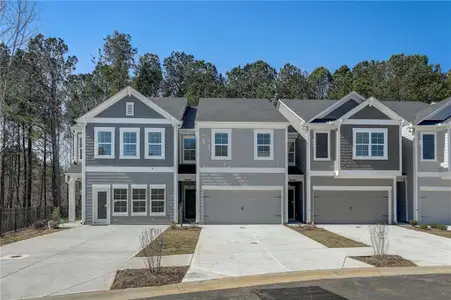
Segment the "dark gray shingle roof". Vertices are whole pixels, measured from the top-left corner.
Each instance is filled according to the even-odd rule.
[[[306,122],[320,113],[339,100],[307,100],[285,99],[279,100],[286,105],[292,110],[300,117]]]
[[[194,128],[195,126],[196,117],[197,113],[197,108],[195,107],[186,107],[183,117],[183,123],[181,128],[186,128],[184,129],[190,128]]]
[[[416,117],[414,121],[416,121],[413,123],[417,124],[419,123],[426,117],[439,109],[450,102],[451,102],[451,97],[448,98],[444,100],[430,105],[426,108],[417,113]]]
[[[72,163],[68,169],[65,173],[81,173],[82,169],[81,163]]]
[[[198,111],[196,121],[239,122],[288,122],[280,112],[266,99],[251,99],[239,98],[235,99],[227,98],[201,98],[198,105]]]
[[[176,97],[151,97],[150,100],[160,107],[166,111],[171,115],[179,120],[182,120],[183,115],[185,108],[187,104],[187,100],[186,98]]]
[[[415,119],[418,112],[428,107],[430,105],[429,104],[422,102],[399,101],[382,101],[382,103],[409,122],[413,122]]]

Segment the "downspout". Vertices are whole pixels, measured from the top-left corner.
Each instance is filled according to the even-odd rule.
[[[413,219],[417,221],[421,221],[419,220],[418,201],[418,175],[417,177],[418,169],[418,146],[419,148],[418,133],[416,129],[417,128],[413,128],[414,131],[413,144],[414,149],[413,150],[414,159],[413,174],[413,190],[414,194],[413,205]]]
[[[336,144],[335,163],[335,177],[337,177],[340,175],[341,167],[341,155],[340,151],[341,147],[341,131],[342,119],[341,119],[337,121],[336,140]]]
[[[179,192],[178,179],[178,162],[179,152],[178,148],[179,130],[182,125],[178,122],[177,122],[175,118],[172,118],[172,121],[174,129],[174,149],[173,153],[174,157],[174,193],[173,191],[174,197],[174,214],[173,219],[176,224],[178,221],[179,199],[178,190]]]
[[[307,149],[306,158],[306,170],[308,171],[306,175],[306,207],[307,211],[306,216],[306,223],[311,223],[312,221],[312,216],[311,205],[312,201],[311,196],[311,188],[310,167],[310,150],[312,146],[311,143],[310,132],[310,128],[307,127],[307,136],[306,151]]]

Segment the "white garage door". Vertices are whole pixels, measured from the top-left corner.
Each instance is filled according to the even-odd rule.
[[[451,225],[451,187],[449,191],[443,190],[432,190],[433,188],[432,186],[430,190],[424,191],[420,191],[421,211],[421,223],[428,224],[436,223],[439,224],[444,224]]]

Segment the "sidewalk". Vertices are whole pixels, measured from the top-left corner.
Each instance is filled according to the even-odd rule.
[[[451,274],[451,267],[401,267],[399,268],[368,268],[346,269],[330,270],[308,271],[280,273],[216,279],[205,281],[174,284],[165,286],[120,290],[101,291],[60,296],[50,297],[44,298],[47,300],[61,299],[70,300],[84,300],[131,299],[180,294],[205,291],[228,289],[272,284],[325,279],[335,279],[390,276],[409,275],[442,274]]]

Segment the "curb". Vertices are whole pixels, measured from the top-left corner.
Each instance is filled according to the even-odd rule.
[[[235,277],[229,277],[204,281],[180,283],[156,287],[132,288],[133,289],[99,291],[46,297],[47,300],[60,299],[70,300],[93,299],[97,300],[110,299],[132,299],[161,296],[216,290],[249,287],[263,285],[294,282],[331,279],[339,279],[365,277],[378,277],[389,276],[412,275],[441,274],[451,274],[451,266],[440,266],[438,267],[404,267],[382,268],[363,268],[301,271],[280,273],[276,273]]]

